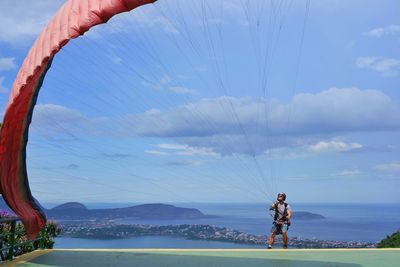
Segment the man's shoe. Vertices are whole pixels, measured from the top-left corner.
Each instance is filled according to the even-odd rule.
[[[283,249],[287,249],[288,247],[288,246],[284,244],[283,247]]]
[[[272,246],[270,245],[268,245],[268,249],[272,249]]]

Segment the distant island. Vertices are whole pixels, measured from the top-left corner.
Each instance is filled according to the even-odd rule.
[[[96,209],[88,209],[84,204],[77,202],[68,202],[49,209],[41,207],[48,219],[67,220],[101,220],[125,218],[146,219],[191,219],[214,218],[218,216],[204,214],[196,208],[189,208],[177,207],[172,205],[155,203],[157,204],[145,204],[122,208]],[[3,199],[0,196],[0,209],[13,213],[8,207]]]
[[[184,208],[166,204],[145,204],[122,208],[96,209],[89,209],[83,204],[76,202],[70,202],[55,207],[51,209],[46,209],[45,212],[48,218],[52,219],[71,220],[76,220],[107,219],[133,218],[138,219],[191,219],[212,218],[217,216],[211,215],[206,215],[197,209],[193,208]]]

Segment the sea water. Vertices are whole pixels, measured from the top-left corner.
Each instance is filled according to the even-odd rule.
[[[325,240],[378,242],[386,236],[400,229],[400,204],[318,204],[291,204],[292,211],[306,211],[323,215],[326,219],[310,220],[299,220],[293,219],[289,232],[289,236]],[[266,203],[184,203],[174,204],[181,207],[197,208],[205,214],[214,215],[218,217],[188,220],[148,220],[129,218],[115,220],[116,223],[131,224],[172,225],[183,224],[207,224],[226,227],[248,233],[259,235],[268,235],[272,225],[272,218]],[[255,247],[246,245],[221,242],[194,240],[186,240],[182,238],[150,236],[151,237],[137,237],[125,239],[105,240],[97,240],[66,238],[61,237],[56,239],[56,248],[80,247],[103,248],[135,248],[139,247],[146,248],[156,247],[173,248],[177,247],[184,248],[220,248]],[[99,204],[86,204],[90,208],[100,208],[127,207],[135,204]]]

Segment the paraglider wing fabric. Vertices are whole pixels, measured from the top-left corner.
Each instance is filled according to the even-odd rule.
[[[157,0],[68,0],[60,9],[41,33],[31,48],[22,65],[13,84],[7,105],[0,134],[0,192],[8,205],[21,219],[26,229],[29,239],[34,239],[45,225],[46,217],[31,194],[28,181],[26,165],[26,147],[28,139],[28,132],[35,103],[43,80],[54,56],[71,39],[81,36],[92,27],[106,22],[114,15],[131,10],[142,5],[152,3]]]

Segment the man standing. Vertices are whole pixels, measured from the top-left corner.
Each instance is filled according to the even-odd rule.
[[[285,202],[286,198],[286,193],[279,193],[277,197],[277,202],[271,205],[270,210],[275,212],[274,217],[273,225],[269,239],[268,245],[268,249],[272,249],[272,247],[276,235],[282,234],[283,244],[283,248],[287,248],[288,239],[287,234],[288,229],[290,225],[291,209],[289,205]]]

